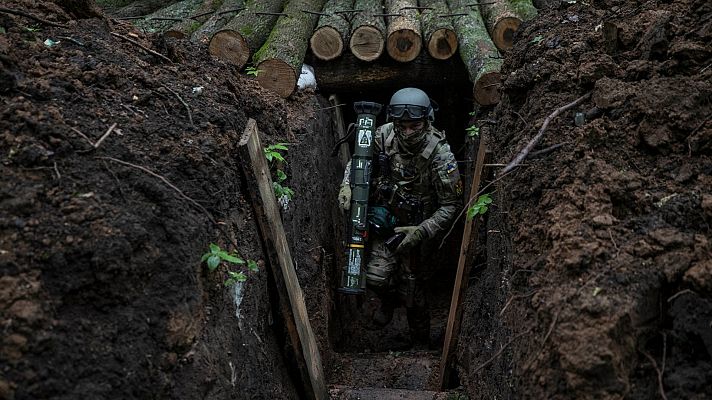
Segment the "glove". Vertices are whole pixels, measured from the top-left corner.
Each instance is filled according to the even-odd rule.
[[[406,237],[402,241],[396,249],[395,254],[402,254],[408,251],[422,242],[422,241],[426,236],[424,229],[418,226],[405,226],[393,228],[396,233],[405,233]]]
[[[345,211],[350,211],[351,199],[352,192],[350,186],[347,184],[342,184],[338,196],[339,207]]]

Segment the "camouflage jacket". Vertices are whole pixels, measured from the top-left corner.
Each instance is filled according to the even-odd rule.
[[[395,194],[418,199],[422,205],[423,219],[419,225],[423,227],[430,239],[446,229],[460,208],[462,189],[457,163],[442,133],[429,124],[423,149],[417,155],[400,151],[398,140],[392,123],[387,123],[376,130],[374,137],[373,159],[375,164],[383,146],[382,142],[385,138],[385,150],[390,159],[390,173],[383,174],[379,170],[376,179],[372,179],[371,198],[378,192],[377,186],[385,181],[393,185]],[[346,169],[343,183],[349,183],[350,162]]]

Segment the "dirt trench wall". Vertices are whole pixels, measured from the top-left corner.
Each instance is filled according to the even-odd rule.
[[[0,18],[0,76],[11,78],[12,85],[4,86],[0,95],[0,273],[0,305],[3,334],[0,344],[0,399],[77,398],[108,399],[159,398],[297,398],[297,393],[282,356],[283,338],[271,310],[264,259],[250,205],[238,169],[235,146],[248,117],[256,118],[266,144],[284,140],[287,131],[285,103],[258,88],[257,82],[241,78],[193,45],[158,42],[139,36],[135,39],[177,59],[182,54],[186,63],[162,64],[157,58],[108,34],[110,30],[126,35],[129,28],[99,20],[77,21],[68,29],[41,26],[39,30],[26,29],[28,21],[2,14]],[[242,257],[260,261],[260,271],[251,273],[237,296],[236,287],[225,288],[226,266],[210,273],[200,259],[211,241],[228,250],[235,241]],[[50,47],[44,43],[48,37],[72,37]],[[93,145],[115,123],[114,131],[95,149]],[[219,222],[226,235],[217,230],[210,217]],[[42,8],[28,10],[42,16]],[[183,101],[190,107],[192,123]]]
[[[712,124],[709,115],[712,105],[710,6],[705,1],[635,2],[602,1],[589,4],[565,4],[542,13],[538,19],[524,26],[505,62],[503,98],[493,117],[499,124],[490,141],[497,162],[506,163],[534,136],[549,113],[589,92],[591,96],[580,105],[553,120],[536,151],[558,144],[559,148],[528,159],[525,165],[497,183],[494,212],[488,215],[488,265],[474,272],[474,283],[468,292],[458,358],[462,379],[476,398],[612,398],[645,399],[660,397],[656,368],[665,367],[661,385],[668,398],[706,398],[712,395],[712,337],[709,325],[712,308],[712,282],[710,278],[712,203]]]

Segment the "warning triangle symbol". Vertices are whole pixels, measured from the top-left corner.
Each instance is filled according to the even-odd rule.
[[[366,133],[363,133],[361,136],[360,144],[367,145],[369,144],[369,141]]]

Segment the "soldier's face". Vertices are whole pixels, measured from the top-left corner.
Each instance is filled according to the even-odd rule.
[[[407,137],[415,133],[423,130],[425,126],[425,122],[422,120],[414,120],[408,121],[404,120],[394,121],[395,128],[399,131],[406,137]]]

